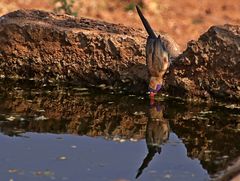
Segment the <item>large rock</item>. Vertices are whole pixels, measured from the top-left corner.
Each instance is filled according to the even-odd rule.
[[[187,49],[183,53],[173,64],[170,69],[170,72],[166,79],[167,89],[168,93],[189,99],[200,100],[198,99],[210,100],[215,99],[227,101],[227,100],[234,101],[240,101],[240,26],[225,25],[223,26],[213,26],[196,41],[189,42]]]
[[[120,84],[136,91],[144,91],[147,77],[145,63],[145,40],[146,34],[142,30],[124,27],[125,26],[82,18],[77,18],[65,15],[58,15],[42,11],[32,10],[20,10],[8,14],[0,18],[0,75],[3,77],[23,78],[50,81],[66,81],[85,82],[88,84],[107,84],[113,86],[117,86]]]

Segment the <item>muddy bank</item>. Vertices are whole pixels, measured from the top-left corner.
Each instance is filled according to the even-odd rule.
[[[96,85],[105,84],[111,87],[121,87],[135,93],[144,93],[147,89],[147,73],[145,61],[145,48],[146,34],[144,31],[110,23],[81,18],[77,18],[40,11],[21,10],[5,15],[0,18],[0,77],[32,79],[48,82],[52,82],[61,81],[79,83],[87,85]],[[240,43],[239,26],[226,25],[222,26],[212,27],[196,41],[189,42],[188,47],[181,56],[174,61],[170,68],[170,73],[166,75],[165,87],[164,90],[171,95],[178,96],[191,100],[203,100],[210,101],[214,99],[219,100],[236,102],[240,100],[240,60],[240,55],[239,51]]]

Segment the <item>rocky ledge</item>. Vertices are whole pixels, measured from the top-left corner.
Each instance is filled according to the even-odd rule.
[[[240,26],[228,25],[222,26],[213,26],[196,41],[189,41],[187,48],[178,58],[173,64],[170,69],[170,73],[166,76],[166,80],[168,93],[177,96],[184,97],[188,99],[201,100],[216,100],[239,102],[240,100]]]
[[[59,15],[47,12],[35,10],[20,10],[8,14],[0,18],[0,76],[5,77],[31,79],[46,81],[72,81],[78,83],[85,83],[88,85],[95,85],[104,84],[114,86],[125,86],[134,91],[144,89],[146,80],[145,61],[144,55],[145,51],[144,47],[146,34],[141,30],[126,27],[121,25],[111,24],[110,23],[65,15]]]
[[[145,61],[145,43],[147,35],[143,30],[126,27],[121,25],[111,24],[106,22],[50,13],[36,10],[19,10],[0,17],[0,76],[4,78],[14,78],[33,79],[43,81],[59,81],[81,83],[88,85],[96,85],[105,84],[110,87],[121,87],[135,93],[145,93],[147,86],[147,71]],[[173,96],[178,96],[190,100],[207,100],[205,101],[218,100],[236,102],[240,101],[240,26],[225,25],[212,27],[197,40],[189,42],[187,49],[174,61],[165,77],[165,82],[164,91]]]

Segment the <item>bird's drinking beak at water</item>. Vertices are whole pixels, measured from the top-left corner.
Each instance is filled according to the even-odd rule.
[[[165,37],[160,35],[157,37],[148,22],[143,15],[139,7],[137,5],[136,7],[137,11],[142,22],[149,36],[148,35],[146,46],[146,63],[148,68],[149,78],[149,85],[150,99],[154,99],[154,95],[159,92],[162,86],[163,82],[163,77],[167,70],[170,64],[170,58],[174,58],[180,54],[179,46],[169,37],[165,36]]]

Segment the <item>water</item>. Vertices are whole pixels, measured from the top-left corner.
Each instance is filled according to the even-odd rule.
[[[18,82],[0,81],[0,180],[6,181],[57,180],[110,181],[151,180],[155,181],[160,180],[208,180],[214,177],[227,167],[230,163],[240,155],[240,116],[239,109],[236,105],[204,104],[192,104],[166,97],[157,99],[154,105],[150,106],[148,98],[143,96],[121,94],[109,91],[105,93],[74,86],[47,86],[32,82]]]

